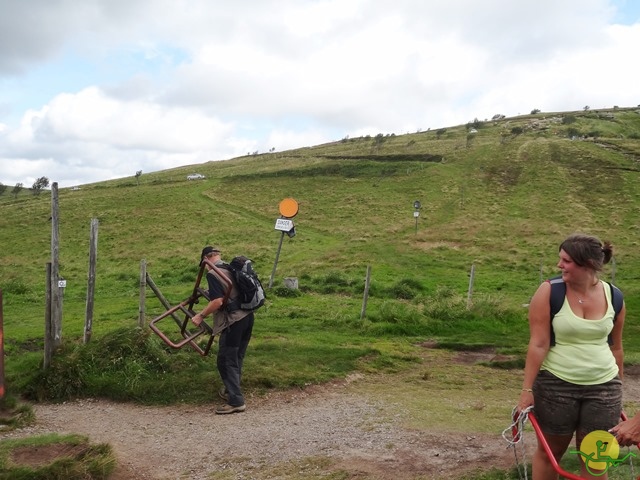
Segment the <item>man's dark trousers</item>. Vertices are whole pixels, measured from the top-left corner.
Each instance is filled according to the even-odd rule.
[[[245,355],[252,333],[254,322],[254,315],[252,311],[244,318],[234,323],[223,331],[220,336],[217,363],[218,370],[228,395],[228,404],[232,406],[240,406],[245,404],[241,389],[241,382],[243,362]]]

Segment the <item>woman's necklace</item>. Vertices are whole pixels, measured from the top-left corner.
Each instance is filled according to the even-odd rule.
[[[579,304],[584,304],[586,300],[586,299],[581,298],[575,290],[573,290],[573,292],[577,299]],[[598,281],[597,281],[591,286],[593,287],[597,285],[598,283]],[[589,291],[585,292],[585,296],[589,293],[587,292]]]

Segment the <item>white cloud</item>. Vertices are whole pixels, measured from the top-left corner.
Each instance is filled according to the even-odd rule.
[[[455,0],[447,2],[425,2],[421,0],[300,0],[225,2],[221,0],[133,0],[126,2],[50,0],[0,0],[0,12],[11,11],[12,16],[0,15],[0,87],[0,164],[0,182],[27,184],[43,174],[62,186],[101,180],[211,160],[224,159],[254,151],[283,150],[364,134],[398,133],[444,127],[501,114],[514,115],[538,108],[549,111],[636,105],[640,102],[634,49],[640,42],[640,24],[614,25],[613,20],[621,0],[542,0],[534,2]],[[44,101],[30,104],[44,92],[50,92]]]
[[[138,101],[124,102],[109,97],[94,86],[74,94],[61,94],[40,110],[26,112],[19,127],[11,132],[5,129],[3,141],[11,155],[25,155],[11,159],[12,182],[27,176],[27,183],[42,175],[60,183],[81,183],[81,178],[70,173],[77,170],[100,175],[105,179],[127,176],[134,170],[152,171],[216,159],[216,155],[233,153],[240,154],[233,146],[224,146],[233,127],[201,112],[182,108],[168,108],[158,104]]]
[[[206,116],[197,111],[183,108],[169,108],[149,102],[138,101],[124,102],[108,97],[96,87],[92,87],[75,94],[62,94],[52,100],[48,106],[34,116],[27,128],[31,129],[32,136],[42,141],[55,142],[81,142],[106,144],[118,149],[160,150],[166,152],[186,153],[190,151],[211,148],[222,140],[232,127],[214,118]]]

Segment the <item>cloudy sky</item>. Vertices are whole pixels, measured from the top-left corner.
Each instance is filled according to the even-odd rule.
[[[534,107],[546,112],[640,105],[640,2],[633,0],[53,0],[0,0],[0,182],[11,187],[19,182],[30,187],[37,177],[45,176],[64,187],[123,177],[212,160],[223,160],[253,152],[279,151],[362,135],[397,134],[451,126],[503,114],[508,116],[529,113]]]

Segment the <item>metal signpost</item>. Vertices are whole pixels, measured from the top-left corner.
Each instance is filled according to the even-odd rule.
[[[417,200],[414,202],[414,206],[415,212],[414,210],[415,225],[416,235],[418,231],[418,225],[419,211],[421,207],[421,202]]]
[[[281,232],[280,240],[275,259],[274,264],[270,278],[268,288],[272,288],[278,261],[285,233],[291,238],[295,235],[295,227],[292,218],[296,216],[298,212],[298,202],[292,198],[286,198],[279,203],[279,210],[281,217],[276,220],[275,229],[276,230]]]

